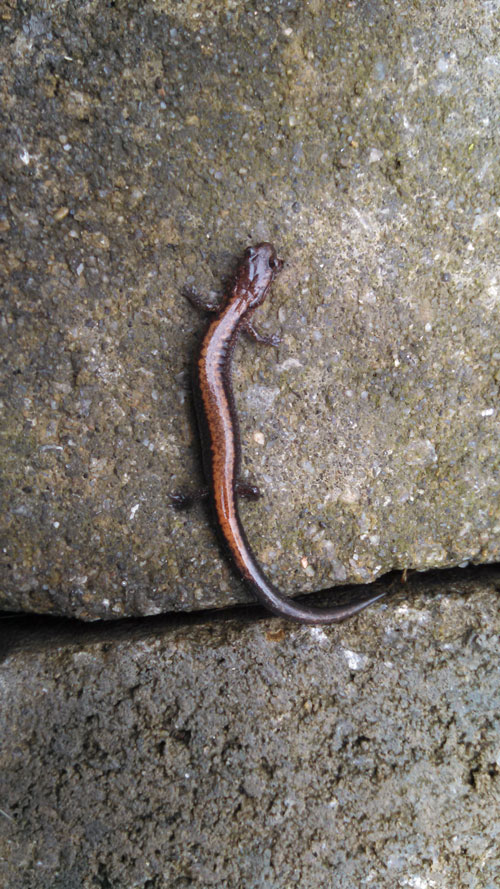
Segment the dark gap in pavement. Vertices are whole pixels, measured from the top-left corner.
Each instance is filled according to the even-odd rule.
[[[280,620],[258,605],[243,605],[219,609],[212,609],[193,612],[171,612],[159,615],[87,622],[60,616],[0,612],[0,662],[14,652],[73,646],[79,648],[94,642],[114,642],[146,639],[189,627],[238,621],[245,626],[250,622],[267,619]],[[398,605],[424,592],[433,595],[442,591],[462,595],[471,594],[476,583],[491,582],[500,592],[500,562],[490,565],[461,568],[439,569],[423,572],[410,572],[405,582],[401,572],[390,572],[372,584],[337,587],[334,593],[319,592],[298,598],[317,605],[324,605],[372,593],[379,587],[388,587],[388,596],[374,606],[389,605],[397,598]],[[289,622],[290,627],[298,625]]]

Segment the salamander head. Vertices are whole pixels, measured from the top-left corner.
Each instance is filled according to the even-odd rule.
[[[269,243],[263,242],[246,250],[237,271],[235,287],[239,292],[248,301],[249,307],[254,308],[263,302],[274,279],[283,267],[284,262],[276,256],[275,248]]]

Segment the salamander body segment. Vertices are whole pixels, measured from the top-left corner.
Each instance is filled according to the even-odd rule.
[[[383,596],[384,592],[340,606],[328,608],[316,608],[296,602],[279,591],[268,579],[255,558],[247,539],[238,513],[237,496],[239,490],[251,489],[239,482],[240,460],[240,444],[239,429],[231,382],[231,368],[233,349],[241,331],[266,344],[278,345],[280,338],[262,336],[253,326],[251,319],[256,308],[264,302],[275,278],[284,266],[270,243],[262,243],[247,249],[238,267],[232,288],[228,292],[219,309],[210,305],[209,310],[215,313],[201,342],[194,365],[194,395],[197,418],[201,437],[204,471],[219,536],[235,568],[260,602],[274,614],[300,622],[319,625],[340,622],[354,615]],[[191,294],[188,298],[199,307],[200,301]]]

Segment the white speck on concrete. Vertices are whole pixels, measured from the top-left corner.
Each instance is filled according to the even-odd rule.
[[[293,358],[289,358],[280,364],[276,366],[279,371],[285,371],[295,367],[299,368],[303,367],[302,363],[297,359]]]
[[[378,149],[372,148],[370,151],[369,155],[368,160],[370,164],[375,163],[381,160],[383,156],[382,152]]]
[[[329,641],[329,637],[321,627],[317,627],[311,626],[313,627],[309,627],[309,635],[320,643],[325,645]]]
[[[368,666],[369,662],[368,656],[353,651],[348,649],[343,649],[343,652],[350,670],[357,670],[364,669]]]

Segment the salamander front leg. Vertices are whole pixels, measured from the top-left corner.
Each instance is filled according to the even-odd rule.
[[[182,294],[196,309],[209,313],[218,313],[220,309],[220,305],[215,303],[205,301],[193,287],[183,287]]]
[[[281,338],[278,334],[268,335],[261,334],[252,324],[251,321],[247,319],[243,323],[241,328],[244,333],[260,344],[278,347],[281,343]]]

